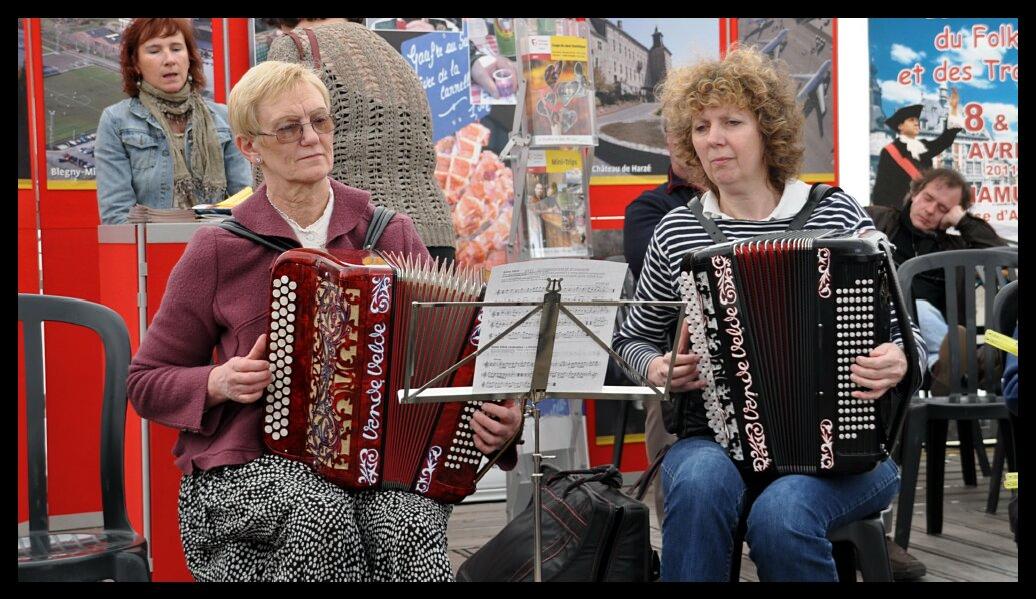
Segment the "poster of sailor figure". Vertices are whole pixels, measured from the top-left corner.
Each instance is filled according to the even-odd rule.
[[[1018,209],[1018,54],[1019,32],[1017,19],[869,19],[870,86],[870,136],[871,202],[878,205],[901,206],[911,182],[928,168],[951,168],[961,173],[971,186],[974,200],[969,212],[986,220],[1005,239],[1017,241]]]
[[[744,46],[753,47],[781,63],[795,81],[797,102],[801,106],[805,118],[803,140],[806,148],[801,179],[810,183],[820,182],[833,183],[837,172],[837,110],[835,93],[837,72],[837,18],[742,18],[736,20],[734,37]]]

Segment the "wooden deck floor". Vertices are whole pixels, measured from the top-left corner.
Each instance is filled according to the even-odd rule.
[[[922,457],[909,551],[927,566],[927,575],[920,580],[924,582],[1018,581],[1018,550],[1010,531],[1007,514],[1010,492],[1002,489],[997,513],[992,515],[985,513],[989,479],[979,475],[978,487],[967,487],[962,483],[959,454],[950,448],[947,452],[943,534],[936,536],[925,533],[924,478],[924,457]],[[455,571],[465,559],[496,534],[506,523],[505,506],[503,502],[457,505],[450,520],[448,531],[451,561]],[[660,551],[661,535],[650,494],[646,503],[652,507],[651,522],[652,545]],[[741,581],[758,581],[757,573],[744,548]]]

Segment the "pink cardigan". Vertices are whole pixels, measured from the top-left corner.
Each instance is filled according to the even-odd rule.
[[[260,435],[262,399],[250,405],[226,402],[205,411],[208,375],[214,366],[236,356],[244,356],[267,327],[270,269],[278,253],[219,228],[206,226],[196,232],[172,272],[159,309],[130,366],[127,386],[129,399],[140,416],[181,430],[173,451],[176,465],[185,473],[248,462],[264,452]],[[374,208],[369,193],[331,180],[334,197],[327,247],[349,249],[361,248]],[[232,211],[238,222],[258,233],[296,239],[292,229],[268,202],[265,184]],[[377,248],[430,257],[409,217],[399,213],[384,231]]]

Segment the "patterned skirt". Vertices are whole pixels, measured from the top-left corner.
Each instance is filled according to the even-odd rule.
[[[272,455],[266,455],[242,465],[228,466],[183,476],[179,496],[179,524],[187,565],[197,581],[453,581],[453,575],[447,552],[446,528],[452,507],[415,494],[399,491],[347,491],[318,476],[305,464]]]

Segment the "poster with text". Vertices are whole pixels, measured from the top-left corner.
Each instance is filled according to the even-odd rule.
[[[533,147],[569,145],[595,145],[593,76],[590,69],[589,54],[589,36],[587,22],[573,19],[520,19],[517,28],[517,50],[526,87],[524,101],[527,127]]]
[[[122,82],[120,55],[122,31],[133,21],[129,18],[42,18],[41,23],[41,36],[43,63],[45,119],[43,125],[46,138],[46,179],[62,181],[94,181],[95,177],[94,145],[100,114],[109,106],[125,99]],[[195,38],[202,60],[206,85],[202,94],[209,99],[213,99],[213,48],[211,19],[191,19]]]
[[[589,257],[588,214],[583,151],[578,147],[530,150],[526,166],[525,203],[525,225],[527,229],[528,252],[531,258],[568,257]]]
[[[456,261],[462,265],[489,268],[506,262],[506,249],[511,227],[514,201],[513,171],[498,155],[507,142],[514,116],[514,105],[479,105],[471,103],[470,67],[474,54],[464,33],[450,31],[420,32],[376,29],[377,33],[401,53],[422,81],[430,105],[436,158],[434,175],[449,204],[456,235]]]
[[[598,144],[595,148],[591,183],[596,184],[620,184],[662,182],[668,174],[669,155],[661,123],[661,106],[655,95],[658,87],[672,69],[691,65],[700,60],[719,59],[719,18],[590,18],[590,53],[595,91]]]
[[[806,150],[800,179],[810,183],[821,182],[834,183],[837,170],[837,141],[835,127],[837,120],[835,66],[837,61],[835,28],[837,20],[830,18],[743,18],[737,20],[737,37],[742,45],[756,48],[776,60],[782,61],[795,82],[797,93],[796,99],[802,108],[805,117],[803,140]]]
[[[869,19],[869,36],[871,68],[870,160],[872,189],[878,176],[879,155],[896,135],[884,121],[904,106],[921,105],[919,140],[924,141],[936,138],[945,131],[951,99],[956,96],[962,127],[949,147],[933,160],[933,167],[951,168],[960,172],[972,187],[974,201],[969,212],[984,219],[1004,238],[1017,241],[1019,210],[1018,173],[1018,58],[1019,28],[1017,19]]]

